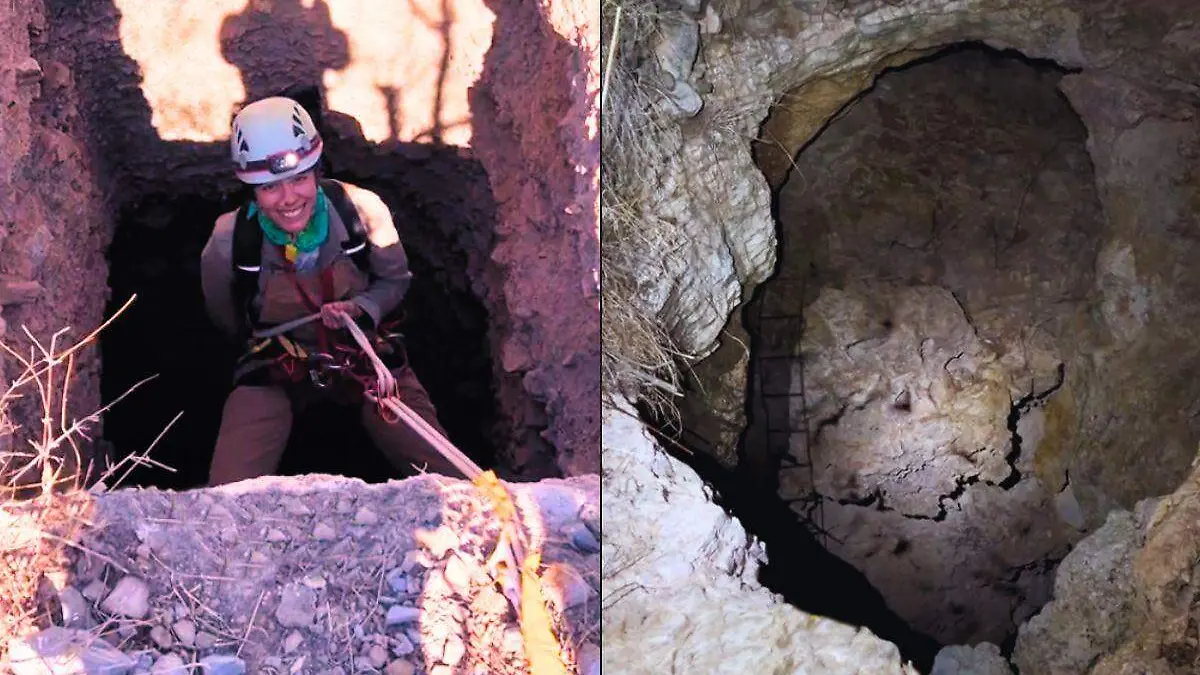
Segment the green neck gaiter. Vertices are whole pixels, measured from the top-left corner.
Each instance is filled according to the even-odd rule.
[[[313,214],[305,228],[296,235],[291,235],[279,227],[257,206],[256,202],[251,202],[248,211],[250,217],[257,217],[257,221],[269,241],[278,246],[292,245],[301,253],[309,253],[320,247],[327,240],[329,229],[327,199],[322,189],[318,187]]]

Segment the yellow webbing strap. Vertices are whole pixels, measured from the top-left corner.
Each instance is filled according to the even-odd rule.
[[[498,549],[492,558],[500,563],[495,565],[498,583],[516,610],[524,642],[531,675],[569,675],[562,660],[560,646],[552,628],[551,616],[547,608],[538,571],[541,565],[540,552],[526,553],[516,517],[517,512],[511,496],[492,471],[485,471],[472,481],[490,500],[501,522],[501,534],[498,540]],[[512,569],[505,560],[519,561],[520,570]],[[499,549],[506,546],[516,550],[503,551]]]

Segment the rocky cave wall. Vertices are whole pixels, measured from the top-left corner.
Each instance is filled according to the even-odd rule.
[[[980,41],[1079,71],[1065,77],[1059,86],[1088,132],[1086,141],[1107,236],[1097,256],[1092,289],[1099,301],[1088,309],[1099,339],[1095,351],[1065,368],[1069,380],[1050,397],[1045,419],[1064,429],[1058,448],[1046,447],[1040,472],[1061,487],[1069,476],[1085,530],[1097,527],[1111,508],[1172,489],[1181,479],[1191,457],[1188,395],[1171,400],[1144,395],[1154,381],[1188,385],[1192,350],[1183,335],[1191,319],[1194,280],[1186,271],[1193,249],[1195,183],[1190,159],[1196,149],[1194,28],[1197,8],[1181,2],[990,2],[954,3],[922,2],[792,3],[736,2],[684,8],[675,19],[689,27],[674,32],[645,59],[646,69],[670,72],[682,86],[654,96],[661,136],[651,124],[648,166],[629,168],[646,175],[645,219],[672,224],[687,244],[665,253],[665,260],[645,261],[643,302],[668,326],[683,351],[720,356],[718,367],[695,366],[706,396],[722,406],[690,406],[701,414],[684,420],[685,427],[716,430],[708,445],[729,465],[745,459],[735,452],[749,356],[739,313],[754,287],[774,271],[776,243],[770,193],[787,178],[793,156],[842,108],[869,86],[876,74],[960,41]],[[1108,390],[1107,398],[1083,400],[1082,389]],[[637,546],[634,537],[611,546]],[[698,53],[685,47],[698,40]]]
[[[598,333],[598,303],[593,300],[598,236],[590,222],[596,212],[594,138],[586,115],[596,87],[587,55],[599,37],[550,17],[526,17],[539,42],[511,27],[516,10],[503,3],[413,3],[378,20],[368,6],[354,0],[328,2],[176,3],[165,16],[157,8],[126,2],[75,3],[50,1],[54,57],[76,73],[87,118],[91,151],[101,164],[114,207],[142,208],[165,199],[207,198],[229,200],[238,188],[225,169],[224,128],[242,100],[299,84],[321,84],[327,101],[328,156],[333,173],[378,191],[393,209],[405,245],[432,265],[431,274],[453,292],[474,295],[488,312],[490,349],[502,425],[495,432],[503,461],[515,477],[597,471],[599,422],[590,408],[596,396],[593,331]],[[541,59],[534,79],[498,68],[497,63],[526,64],[534,55]],[[165,25],[188,27],[182,36]]]
[[[1058,450],[1057,396],[1099,338],[1088,309],[1097,302],[1094,263],[1106,232],[1081,122],[1055,88],[1063,73],[982,48],[961,48],[882,76],[803,151],[778,196],[779,266],[745,314],[757,342],[745,454],[768,453],[756,465],[779,466],[779,496],[828,534],[829,549],[862,569],[910,624],[945,643],[1001,642],[1049,596],[1053,566],[1083,523],[1072,490],[1061,476],[1044,473],[1048,454]],[[1104,398],[1108,390],[1098,386],[1086,396]]]
[[[80,119],[74,85],[69,70],[46,58],[48,31],[46,17],[39,3],[15,3],[0,8],[0,71],[1,127],[0,196],[0,337],[23,354],[32,348],[20,330],[23,326],[46,345],[57,330],[70,328],[57,345],[80,339],[101,322],[106,296],[106,265],[103,252],[111,236],[102,195],[95,182],[95,170],[79,137]],[[99,359],[94,347],[78,353],[68,404],[68,418],[81,419],[100,406]],[[18,426],[14,436],[6,433],[1,447],[27,449],[24,437],[40,431],[36,394],[26,389],[27,398],[10,408],[10,421]],[[5,381],[14,381],[24,369],[10,356],[2,358]]]

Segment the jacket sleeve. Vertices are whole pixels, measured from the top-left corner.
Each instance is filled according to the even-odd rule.
[[[219,330],[231,339],[236,336],[237,324],[232,291],[232,237],[235,212],[229,212],[217,219],[213,232],[201,253],[200,265],[202,290],[207,313]]]
[[[389,210],[380,197],[373,192],[350,184],[345,184],[347,193],[354,205],[367,232],[370,248],[371,282],[366,290],[351,299],[365,311],[375,325],[397,308],[409,289],[412,276],[405,251],[400,241]]]

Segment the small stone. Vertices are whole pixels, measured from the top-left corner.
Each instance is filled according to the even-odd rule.
[[[289,668],[289,672],[293,674],[293,675],[302,671],[304,665],[308,655],[303,655],[290,664]]]
[[[407,580],[404,575],[404,572],[398,568],[394,568],[386,573],[385,578],[393,593],[399,594],[403,594],[407,592]]]
[[[415,647],[405,634],[401,633],[391,640],[391,650],[394,655],[400,657],[408,656],[415,651]]]
[[[468,563],[458,555],[453,555],[449,560],[444,571],[444,577],[447,583],[456,594],[463,598],[469,597],[474,565]]]
[[[119,581],[114,589],[104,600],[101,604],[101,608],[110,613],[136,619],[140,619],[146,617],[149,611],[149,588],[143,580],[133,576],[126,576]]]
[[[451,635],[446,641],[442,657],[442,661],[451,666],[456,666],[466,654],[466,647],[462,639],[456,635]]]
[[[316,611],[317,595],[313,590],[296,583],[290,583],[283,590],[279,606],[275,612],[275,616],[280,625],[287,627],[309,627],[313,622]]]
[[[151,650],[147,651],[143,651],[137,654],[136,668],[143,671],[149,671],[161,654],[155,650]]]
[[[41,675],[49,673],[104,673],[114,675],[123,675],[135,668],[136,662],[127,655],[103,641],[97,640],[87,631],[58,627],[51,628],[20,638],[14,638],[9,642],[8,663],[14,675]]]
[[[138,630],[136,626],[126,622],[122,622],[117,629],[117,634],[123,639],[127,640],[137,635]]]
[[[386,649],[378,645],[373,645],[368,651],[367,657],[369,661],[374,668],[383,668],[388,662],[388,654]]]
[[[158,646],[163,649],[168,649],[172,647],[174,642],[169,631],[163,626],[157,625],[152,627],[149,634],[152,641]]]
[[[301,581],[306,587],[315,590],[320,590],[326,587],[326,581],[320,574],[314,574],[304,577]]]
[[[429,675],[454,675],[454,670],[451,666],[440,664],[429,670]]]
[[[352,500],[346,497],[342,497],[338,502],[335,508],[338,514],[345,514],[349,513],[353,510],[354,504]]]
[[[200,664],[202,671],[205,675],[243,675],[246,671],[246,665],[241,659],[231,655],[210,655],[200,660]]]
[[[507,653],[512,654],[518,654],[523,652],[524,646],[524,642],[523,637],[519,629],[514,627],[510,627],[504,630],[501,642],[502,650]]]
[[[157,660],[154,664],[150,671],[152,675],[185,675],[188,671],[184,661],[179,655],[172,653],[168,653]]]
[[[374,525],[379,523],[379,516],[366,507],[362,507],[357,512],[354,518],[355,525]]]
[[[90,605],[83,595],[74,586],[66,586],[58,594],[62,609],[64,626],[71,628],[78,628],[85,629],[90,628],[93,624]]]
[[[174,616],[176,620],[181,620],[190,616],[190,611],[187,606],[186,606],[181,603],[176,603],[173,608]]]
[[[581,552],[588,554],[592,554],[600,552],[601,548],[600,542],[584,524],[580,523],[571,530],[570,534],[572,546]]]
[[[414,675],[416,671],[416,666],[410,661],[402,659],[397,659],[388,664],[385,670],[385,675]]]
[[[196,626],[191,620],[182,620],[176,622],[172,627],[174,633],[183,645],[190,646],[194,644],[196,633]]]
[[[424,547],[438,560],[444,558],[448,551],[459,547],[460,543],[458,535],[447,526],[443,525],[434,530],[418,529],[415,534],[417,541]]]
[[[283,505],[285,510],[289,515],[298,516],[312,515],[313,511],[308,506],[298,499],[287,499]]]
[[[420,616],[421,612],[418,608],[395,605],[388,609],[385,621],[385,625],[390,626],[407,624],[416,621]]]
[[[315,526],[312,535],[316,539],[320,541],[328,541],[336,538],[336,531],[326,522],[322,521]]]
[[[287,635],[283,643],[283,648],[285,653],[289,654],[295,651],[302,644],[304,639],[302,635],[299,631],[294,630]]]
[[[253,564],[260,565],[266,564],[270,561],[270,557],[264,553],[258,550],[251,552],[249,558],[249,562]]]
[[[105,583],[100,580],[95,580],[88,584],[81,592],[84,597],[94,602],[98,601],[107,594],[109,589]]]
[[[195,646],[199,649],[208,649],[216,645],[219,641],[218,637],[206,631],[199,631],[195,637]]]
[[[270,543],[276,543],[285,542],[289,539],[286,533],[277,528],[272,528],[267,533],[265,537],[266,541]]]
[[[276,670],[282,668],[282,659],[277,656],[269,656],[263,659],[263,664],[267,666]]]

